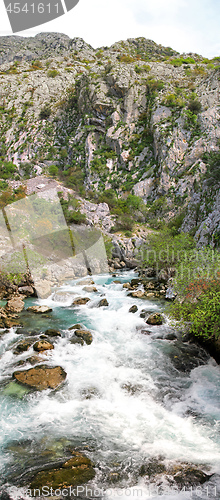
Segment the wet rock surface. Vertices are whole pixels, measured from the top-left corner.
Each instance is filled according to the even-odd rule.
[[[31,306],[27,308],[27,311],[38,314],[44,314],[52,312],[52,308],[49,307],[44,305],[39,306],[35,305],[37,306]]]
[[[87,345],[91,344],[93,340],[93,337],[90,331],[88,330],[77,329],[76,331],[75,329],[75,334],[78,338],[79,337],[85,341]]]
[[[42,341],[38,341],[33,345],[33,349],[38,352],[41,352],[46,350],[50,350],[54,349],[54,345],[49,342],[46,340],[40,340]]]
[[[25,305],[25,304],[21,297],[17,296],[15,296],[8,300],[8,301],[5,307],[6,311],[10,313],[19,313],[24,309]]]
[[[131,308],[129,310],[130,313],[133,313],[137,312],[138,308],[136,305],[135,305],[131,306]]]
[[[83,305],[88,304],[86,303],[90,301],[90,298],[86,297],[80,297],[78,298],[77,298],[74,300],[72,305],[74,306]]]
[[[152,314],[147,318],[146,323],[150,325],[162,325],[164,321],[164,320],[163,316],[159,313],[156,313]]]
[[[98,304],[97,307],[107,307],[109,304],[106,298],[102,299],[101,300]]]
[[[36,476],[32,479],[30,484],[30,488],[35,489],[40,488],[41,490],[43,486],[46,486],[53,489],[53,490],[66,488],[70,486],[75,486],[80,485],[86,483],[95,477],[95,470],[93,465],[90,459],[83,454],[76,451],[77,452],[73,452],[73,457],[66,461],[58,468],[52,468],[48,470],[38,472]]]
[[[165,488],[166,483],[170,486],[177,487],[178,490],[185,488],[196,487],[203,484],[211,478],[212,474],[207,473],[209,472],[205,466],[179,462],[175,463],[168,463],[162,458],[155,458],[149,459],[147,463],[142,465],[140,471],[140,475],[145,477],[145,478],[155,482],[157,485],[163,478]]]
[[[46,365],[39,365],[34,368],[31,368],[27,370],[15,371],[12,376],[20,383],[27,386],[38,390],[42,390],[50,388],[51,389],[55,389],[61,385],[65,380],[67,375],[63,368],[59,366],[54,367],[50,367]]]

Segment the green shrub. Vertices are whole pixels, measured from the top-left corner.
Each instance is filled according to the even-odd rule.
[[[39,119],[44,120],[50,117],[51,113],[51,109],[50,108],[48,105],[45,105],[41,110],[39,114]]]
[[[5,179],[9,179],[14,178],[14,175],[17,170],[17,168],[15,164],[12,163],[14,162],[8,161],[0,161],[0,178]]]
[[[5,181],[0,181],[0,190],[2,191],[7,189],[8,187],[8,183]]]
[[[203,339],[218,338],[220,334],[220,274],[218,271],[215,275],[208,274],[210,276],[198,277],[190,282],[188,282],[184,289],[184,302],[176,301],[173,303],[169,309],[169,314],[174,318],[180,321],[185,321],[190,322],[190,330],[193,335],[200,337]],[[205,252],[203,261],[207,258],[207,253]]]
[[[206,164],[207,166],[207,170],[205,175],[207,179],[207,184],[215,186],[216,184],[220,182],[220,152],[212,152],[208,153],[203,154],[203,160]]]
[[[184,100],[180,97],[172,93],[166,95],[162,102],[165,106],[169,107],[173,107],[181,108],[185,106],[185,104]]]
[[[183,233],[173,236],[171,229],[166,228],[158,233],[154,233],[148,236],[147,243],[142,247],[140,257],[140,264],[141,268],[153,267],[157,270],[164,269],[171,267],[175,267],[179,265],[188,253],[191,250],[195,247],[195,243],[192,237],[187,234]]]
[[[58,170],[58,166],[57,166],[53,164],[54,165],[50,165],[49,168],[49,174],[53,176],[54,177],[56,177],[58,173],[59,169]]]
[[[115,225],[112,229],[111,231],[113,232],[120,231],[132,231],[134,224],[134,220],[127,214],[123,214],[121,215],[120,215]]]
[[[194,99],[190,100],[190,101],[188,105],[188,109],[194,114],[196,114],[200,112],[202,107],[202,106],[199,100],[197,99]]]
[[[47,72],[47,76],[51,78],[54,78],[60,74],[57,70],[53,69],[52,69]]]

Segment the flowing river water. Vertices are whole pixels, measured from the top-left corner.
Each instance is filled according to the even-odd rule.
[[[44,332],[48,327],[59,328],[63,335],[54,341],[54,350],[41,355],[43,362],[52,366],[61,365],[67,373],[67,380],[60,390],[28,391],[19,385],[19,391],[15,392],[11,376],[18,362],[27,359],[27,352],[15,355],[12,348],[25,336],[17,329],[12,328],[0,338],[0,379],[1,449],[0,461],[1,473],[1,491],[8,491],[13,499],[28,498],[24,486],[20,488],[18,479],[27,471],[59,459],[62,450],[70,444],[84,451],[96,465],[96,476],[90,483],[100,490],[99,498],[146,498],[174,500],[188,498],[220,498],[220,369],[216,363],[203,349],[175,338],[165,338],[174,328],[167,322],[161,326],[149,326],[140,316],[141,310],[161,311],[163,307],[162,301],[133,299],[120,283],[112,283],[116,279],[107,274],[93,277],[99,293],[87,293],[77,280],[64,284],[46,300],[27,299],[25,304],[47,304],[54,310],[49,317],[24,315],[23,322],[27,332]],[[160,486],[153,481],[147,481],[140,471],[149,460],[172,464],[187,463],[208,467],[210,478],[200,489],[185,488],[181,491],[168,484],[160,473]],[[70,344],[71,332],[68,328],[76,323],[81,323],[93,333],[93,342],[89,345]],[[70,307],[75,296],[89,296],[91,301],[77,308]],[[135,277],[134,272],[123,272],[116,277],[123,283]],[[109,307],[96,307],[100,297],[106,296]],[[137,305],[138,311],[134,314],[128,312],[133,303]],[[111,482],[115,476],[118,482]],[[30,348],[28,355],[34,354]]]

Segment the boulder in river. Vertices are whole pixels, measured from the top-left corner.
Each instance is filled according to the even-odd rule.
[[[5,307],[5,310],[10,313],[19,313],[23,310],[25,306],[24,302],[20,296],[15,296],[8,300],[8,301]]]
[[[109,304],[106,298],[102,299],[101,300],[98,304],[97,307],[102,307],[110,305]]]
[[[75,335],[78,337],[82,338],[88,345],[92,343],[93,339],[91,332],[88,330],[77,329],[75,332]]]
[[[42,489],[43,485],[54,490],[67,488],[71,486],[73,487],[79,485],[86,483],[95,477],[95,472],[94,467],[90,459],[83,454],[78,452],[74,452],[74,456],[62,464],[61,467],[47,470],[43,470],[37,473],[35,477],[32,480],[30,485],[31,489]]]
[[[161,477],[162,473],[165,481],[167,480],[170,486],[177,486],[178,489],[194,487],[194,488],[198,487],[205,482],[209,480],[212,474],[207,474],[207,467],[199,465],[187,463],[167,463],[162,456],[158,458],[153,458],[149,459],[146,463],[141,466],[140,473],[141,476],[145,476],[149,479],[153,479],[157,481],[157,477],[161,482]]]
[[[85,297],[80,297],[78,298],[77,298],[74,300],[72,305],[84,305],[91,300],[89,299],[91,298]]]
[[[139,290],[129,293],[129,296],[131,296],[135,298],[143,298],[145,296],[145,292],[141,290]]]
[[[77,285],[93,285],[95,284],[93,280],[89,278],[86,278],[82,280],[78,282],[77,281]]]
[[[27,312],[28,311],[39,314],[43,314],[47,313],[52,312],[52,308],[49,307],[45,305],[37,306],[37,305],[35,306],[31,306],[27,308]]]
[[[32,345],[32,341],[27,340],[23,340],[19,342],[13,352],[15,353],[13,354],[21,354],[23,352],[27,351],[30,347]]]
[[[130,283],[128,282],[127,282],[123,284],[123,288],[131,289],[132,288]]]
[[[44,332],[46,336],[47,335],[53,337],[61,337],[61,332],[58,330],[51,328],[48,329]]]
[[[130,307],[129,312],[134,313],[138,310],[138,307],[135,305],[134,305]]]
[[[162,325],[163,323],[163,316],[159,313],[155,313],[153,314],[152,314],[147,318],[146,323],[150,325]]]
[[[83,329],[82,325],[80,324],[76,324],[74,325],[70,327],[69,326],[69,331],[73,330],[82,329]]]
[[[88,293],[97,292],[97,288],[94,286],[84,286],[83,289],[83,291],[90,292]]]
[[[50,350],[54,349],[54,345],[46,340],[40,340],[42,341],[38,341],[34,344],[33,349],[38,352],[41,352],[46,350]]]
[[[18,291],[19,293],[24,295],[27,296],[31,296],[35,295],[35,291],[33,287],[28,285],[26,286],[22,286],[18,287]]]
[[[31,387],[38,390],[42,390],[50,388],[51,389],[55,389],[60,386],[62,382],[66,379],[66,373],[62,367],[58,366],[52,367],[45,365],[38,365],[34,367],[27,370],[15,371],[12,376],[20,383],[26,386]]]

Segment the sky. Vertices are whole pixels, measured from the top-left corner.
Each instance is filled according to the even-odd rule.
[[[23,31],[15,34],[23,36],[32,36],[42,32],[58,32],[67,34],[70,38],[81,37],[95,48],[103,46],[108,46],[120,40],[124,40],[128,38],[145,37],[165,46],[169,46],[181,53],[194,52],[210,58],[220,55],[220,0],[110,0],[79,0],[78,4],[70,11],[56,19],[30,30]],[[11,35],[12,33],[3,0],[0,0],[0,35]]]

